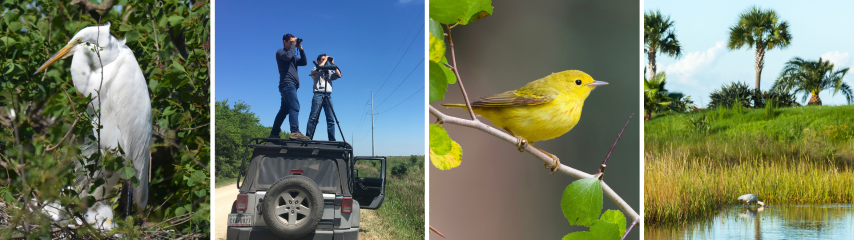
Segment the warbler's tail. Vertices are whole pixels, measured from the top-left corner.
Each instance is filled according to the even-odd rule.
[[[450,108],[459,108],[466,109],[466,105],[464,104],[442,104],[442,106]]]

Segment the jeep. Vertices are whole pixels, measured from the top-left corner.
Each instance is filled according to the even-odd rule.
[[[382,157],[353,157],[350,143],[331,141],[309,141],[268,138],[254,138],[247,143],[237,180],[239,192],[228,217],[227,240],[262,239],[358,239],[359,231],[359,209],[377,209],[382,205],[384,198],[386,171],[386,159]],[[357,162],[365,166],[373,166],[378,169],[369,176],[360,176],[356,167]],[[244,173],[244,166],[250,147],[253,151],[251,159]]]

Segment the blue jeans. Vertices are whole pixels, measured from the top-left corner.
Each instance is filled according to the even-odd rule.
[[[286,116],[289,116],[290,133],[300,133],[298,126],[298,118],[300,106],[297,95],[295,84],[291,82],[287,82],[283,84],[279,84],[279,91],[281,95],[281,103],[280,108],[276,116],[271,133],[271,136],[278,136],[281,131],[281,126]]]
[[[312,105],[309,117],[307,128],[307,136],[312,139],[314,135],[315,129],[319,119],[320,110],[323,109],[325,113],[326,118],[328,139],[330,141],[335,141],[334,131],[335,129],[335,119],[332,112],[331,107],[331,93],[323,93],[315,92],[312,101]],[[327,101],[323,101],[324,95],[329,96]]]

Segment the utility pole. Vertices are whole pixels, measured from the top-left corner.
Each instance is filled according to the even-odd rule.
[[[371,92],[371,123],[372,143],[372,156],[375,156],[374,151],[374,122],[373,103],[373,99],[372,90]]]

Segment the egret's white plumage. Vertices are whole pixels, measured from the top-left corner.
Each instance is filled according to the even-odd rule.
[[[764,209],[765,203],[758,201],[758,197],[756,195],[752,194],[746,194],[737,198],[737,200],[743,201],[746,203],[744,204],[749,204],[753,202],[758,202],[756,203],[760,204]]]
[[[152,113],[146,81],[133,52],[125,44],[124,40],[120,41],[109,34],[110,23],[103,26],[84,28],[74,35],[67,45],[37,70],[42,71],[56,61],[73,55],[70,71],[74,86],[80,93],[93,99],[88,112],[97,126],[98,120],[95,114],[96,109],[101,108],[101,124],[103,128],[100,132],[100,149],[114,150],[121,146],[125,157],[131,161],[136,171],[135,175],[140,181],[140,185],[132,189],[135,203],[143,210],[147,204],[149,175],[150,148],[152,132]],[[118,174],[106,173],[101,176],[107,178],[106,188],[111,189],[118,181]],[[94,50],[97,45],[100,51],[100,59]],[[103,196],[103,191],[99,190],[94,194]],[[100,88],[100,102],[98,95]]]

